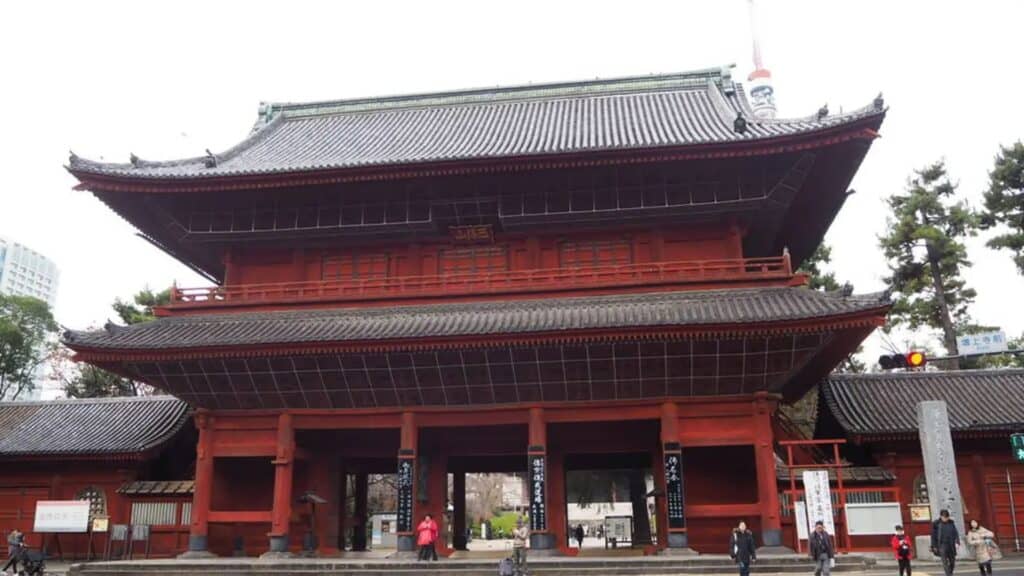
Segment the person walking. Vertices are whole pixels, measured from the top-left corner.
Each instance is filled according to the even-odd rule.
[[[810,536],[809,545],[809,551],[811,557],[815,563],[815,576],[830,576],[830,571],[834,564],[834,558],[835,554],[833,542],[831,535],[827,533],[824,528],[823,522],[819,520],[816,522],[814,530]]]
[[[13,574],[18,574],[18,566],[21,556],[24,544],[24,533],[16,528],[12,529],[7,538],[8,550],[8,560],[0,572],[7,574],[8,569],[13,567]]]
[[[428,513],[417,527],[417,544],[419,547],[419,553],[418,560],[423,561],[437,561],[437,556],[435,544],[438,536],[438,524],[433,520],[432,515]]]
[[[948,510],[942,509],[940,513],[940,518],[933,523],[931,537],[931,552],[941,558],[945,575],[950,576],[954,574],[957,552],[961,542],[956,525],[952,520]]]
[[[981,576],[992,576],[992,561],[999,550],[995,546],[993,532],[981,526],[977,520],[971,520],[970,529],[966,536],[966,543],[971,549],[978,565]]]
[[[911,576],[911,566],[912,546],[910,537],[906,535],[901,525],[895,525],[895,533],[891,540],[891,545],[893,549],[895,557],[898,562],[900,576]]]
[[[731,534],[730,547],[729,545],[730,556],[737,565],[740,576],[749,576],[751,564],[756,560],[756,548],[753,533],[748,529],[745,522],[741,521]]]
[[[582,550],[583,541],[585,536],[584,531],[582,524],[578,524],[574,530],[574,537],[578,544],[578,548]]]
[[[525,524],[522,517],[516,519],[516,527],[513,531],[513,560],[515,576],[523,576],[527,574],[527,543],[529,539],[529,529]]]

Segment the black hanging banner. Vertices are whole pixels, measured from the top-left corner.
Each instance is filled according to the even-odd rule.
[[[398,484],[396,524],[397,524],[397,532],[404,533],[413,532],[413,494],[414,472],[414,460],[411,458],[401,458],[398,465],[397,484]]]
[[[530,531],[547,531],[545,492],[545,481],[546,477],[545,458],[543,454],[529,455],[530,499]]]
[[[685,502],[683,492],[683,484],[681,454],[677,452],[665,452],[664,457],[664,465],[666,485],[666,498],[668,513],[668,528],[686,528],[685,511]]]

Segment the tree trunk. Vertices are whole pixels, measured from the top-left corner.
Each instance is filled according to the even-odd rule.
[[[952,322],[946,297],[939,264],[939,258],[931,242],[926,242],[927,256],[940,315],[940,321],[944,337],[944,342],[948,356],[958,356],[956,333]],[[960,370],[960,358],[953,358],[949,363],[949,369]]]

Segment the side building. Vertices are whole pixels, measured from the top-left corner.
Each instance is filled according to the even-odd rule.
[[[0,237],[0,294],[31,296],[47,302],[51,308],[55,306],[59,282],[59,270],[53,261],[28,247],[5,237]]]
[[[0,533],[3,537],[16,528],[26,533],[28,546],[42,547],[44,535],[33,533],[36,503],[41,500],[90,500],[92,516],[109,518],[109,525],[150,525],[152,555],[169,556],[182,548],[187,540],[191,505],[195,434],[188,405],[170,396],[151,397],[0,403]],[[72,558],[85,558],[90,540],[85,534],[61,534],[59,544],[48,534],[47,549]],[[95,534],[91,541],[94,551],[103,552],[110,534]]]

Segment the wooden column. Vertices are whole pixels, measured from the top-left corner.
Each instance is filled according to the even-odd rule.
[[[292,512],[292,491],[295,445],[293,424],[291,414],[286,412],[281,414],[278,419],[276,457],[272,462],[275,467],[275,476],[271,531],[269,535],[270,539],[270,549],[269,554],[280,555],[288,554],[289,542],[289,525]]]
[[[354,491],[354,507],[352,527],[352,551],[365,551],[367,547],[368,498],[368,473],[364,471],[360,471],[355,474]]]
[[[415,508],[416,496],[416,464],[418,432],[414,413],[406,412],[401,414],[400,447],[398,456],[397,497],[397,551],[402,552],[413,552],[416,548],[416,538],[415,534],[416,512]]]
[[[528,424],[528,457],[527,476],[529,491],[530,513],[530,548],[539,551],[543,550],[550,551],[555,549],[558,541],[551,530],[550,495],[552,489],[549,474],[550,466],[548,462],[546,424],[543,409],[535,407],[529,409]],[[564,533],[562,540],[564,544]]]
[[[339,550],[337,546],[338,536],[338,525],[339,511],[344,503],[337,498],[340,492],[339,463],[335,454],[331,453],[316,454],[310,463],[311,480],[309,488],[313,493],[327,500],[325,504],[320,504],[315,507],[315,549],[318,555],[329,556],[335,556],[339,554]]]
[[[196,452],[196,467],[188,550],[181,557],[191,558],[213,556],[208,550],[208,527],[213,485],[214,459],[212,448],[214,432],[214,419],[204,410],[199,410],[195,416],[195,422],[198,432],[198,440]]]
[[[453,488],[452,492],[453,516],[453,548],[456,550],[467,550],[467,542],[466,531],[467,527],[466,514],[466,475],[465,471],[460,470],[453,472]]]
[[[764,548],[776,548],[782,546],[782,535],[774,445],[774,437],[771,421],[777,402],[769,397],[767,393],[761,392],[755,394],[752,413],[754,445],[762,535]]]
[[[348,524],[348,485],[349,481],[348,470],[345,462],[339,463],[338,478],[338,489],[335,495],[338,502],[338,513],[336,521],[336,532],[337,536],[334,544],[342,554],[346,549],[346,539]]]

